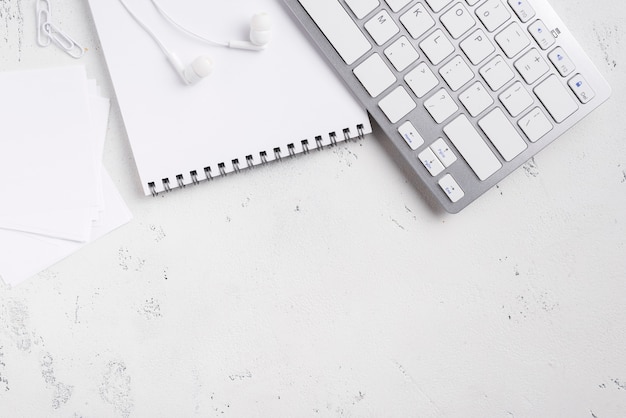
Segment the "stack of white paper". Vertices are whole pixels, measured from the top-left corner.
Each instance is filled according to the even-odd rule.
[[[102,155],[109,113],[109,100],[100,96],[95,81],[88,80],[83,66],[40,70],[0,73],[0,116],[0,175],[2,202],[0,206],[0,275],[6,283],[14,285],[55,263],[88,243],[131,220],[131,215],[102,165]]]

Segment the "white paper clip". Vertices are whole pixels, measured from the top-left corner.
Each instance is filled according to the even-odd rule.
[[[77,59],[81,58],[85,52],[84,48],[80,45],[71,37],[51,22],[51,7],[50,0],[37,0],[36,8],[37,14],[37,42],[41,47],[46,47],[53,43],[66,52],[70,57]]]
[[[46,32],[51,40],[59,47],[63,50],[69,55],[73,58],[77,59],[81,58],[84,54],[84,48],[76,42],[69,36],[52,23],[45,23],[43,29]]]
[[[37,42],[39,46],[46,47],[50,45],[51,39],[49,34],[44,27],[51,22],[51,9],[49,0],[38,0],[36,5],[37,15]]]

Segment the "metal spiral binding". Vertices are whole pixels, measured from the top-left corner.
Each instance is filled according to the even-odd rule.
[[[201,181],[196,170],[189,171],[190,183],[185,184],[185,176],[182,174],[175,175],[178,188],[185,188],[187,184],[199,185]],[[346,128],[342,130],[344,141],[364,139],[364,126],[360,124],[356,126],[357,136],[352,137],[350,128]],[[283,151],[280,146],[273,149],[274,161],[282,161],[283,155]],[[297,155],[296,148],[294,143],[290,143],[286,146],[289,159]],[[305,139],[300,141],[302,154],[306,154],[310,153],[309,140]],[[232,171],[238,174],[242,170],[239,159],[231,160]],[[320,150],[324,149],[323,137],[320,135],[314,137],[315,143],[315,149]],[[333,147],[338,145],[336,132],[331,132],[327,135],[330,141],[329,147]],[[208,166],[203,168],[205,178],[208,182],[214,179],[211,167]],[[245,156],[247,168],[255,168],[255,163],[253,154]],[[164,191],[169,193],[172,189],[169,178],[163,178],[162,181]],[[259,152],[260,165],[266,165],[268,162],[266,150]],[[228,174],[226,170],[226,164],[222,162],[217,164],[220,177]],[[158,196],[155,182],[149,182],[148,187],[151,194],[154,197]]]
[[[204,169],[205,175],[208,181],[213,180],[213,178],[211,172],[211,168],[209,167],[205,167]]]
[[[169,193],[171,190],[169,183],[169,178],[165,178],[161,180],[164,187],[164,190]]]
[[[330,146],[333,147],[337,145],[337,141],[336,134],[335,132],[331,132],[330,134],[329,132],[329,137],[331,142]]]
[[[232,163],[233,169],[235,173],[239,173],[240,171],[239,164],[239,160],[237,159],[235,159],[231,161]]]
[[[190,177],[191,175],[192,182],[194,185],[198,185],[199,183],[199,181],[197,175],[197,171],[194,170],[190,172]]]
[[[323,149],[322,137],[321,136],[316,136],[315,138],[316,144],[316,148],[319,152],[320,151]]]
[[[365,135],[364,132],[364,126],[362,124],[358,124],[360,125],[357,125],[358,138],[362,140],[362,138],[363,140]]]

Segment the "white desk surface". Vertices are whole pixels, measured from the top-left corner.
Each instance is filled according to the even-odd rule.
[[[592,8],[585,0],[551,0],[615,90],[612,99],[567,134],[459,215],[448,215],[430,208],[385,154],[375,133],[364,140],[154,198],[143,198],[119,111],[114,99],[104,161],[134,215],[134,221],[14,289],[0,286],[0,417],[486,417],[625,417],[626,413],[626,87],[624,80],[626,8],[621,0],[602,1]],[[0,70],[83,64],[112,98],[114,94],[85,0],[52,0],[55,21],[90,50],[79,63],[52,47],[43,50],[35,45],[35,0],[5,0],[0,3]]]

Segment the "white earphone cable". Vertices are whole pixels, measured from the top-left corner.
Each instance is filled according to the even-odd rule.
[[[159,39],[153,31],[130,9],[124,0],[119,0],[119,1],[134,20],[149,34],[166,56],[170,56],[172,54]]]
[[[151,0],[154,6],[161,15],[176,28],[187,35],[201,41],[212,45],[217,46],[229,47],[229,43],[225,42],[221,42],[209,39],[187,29],[183,26],[177,22],[158,4],[156,0]]]

